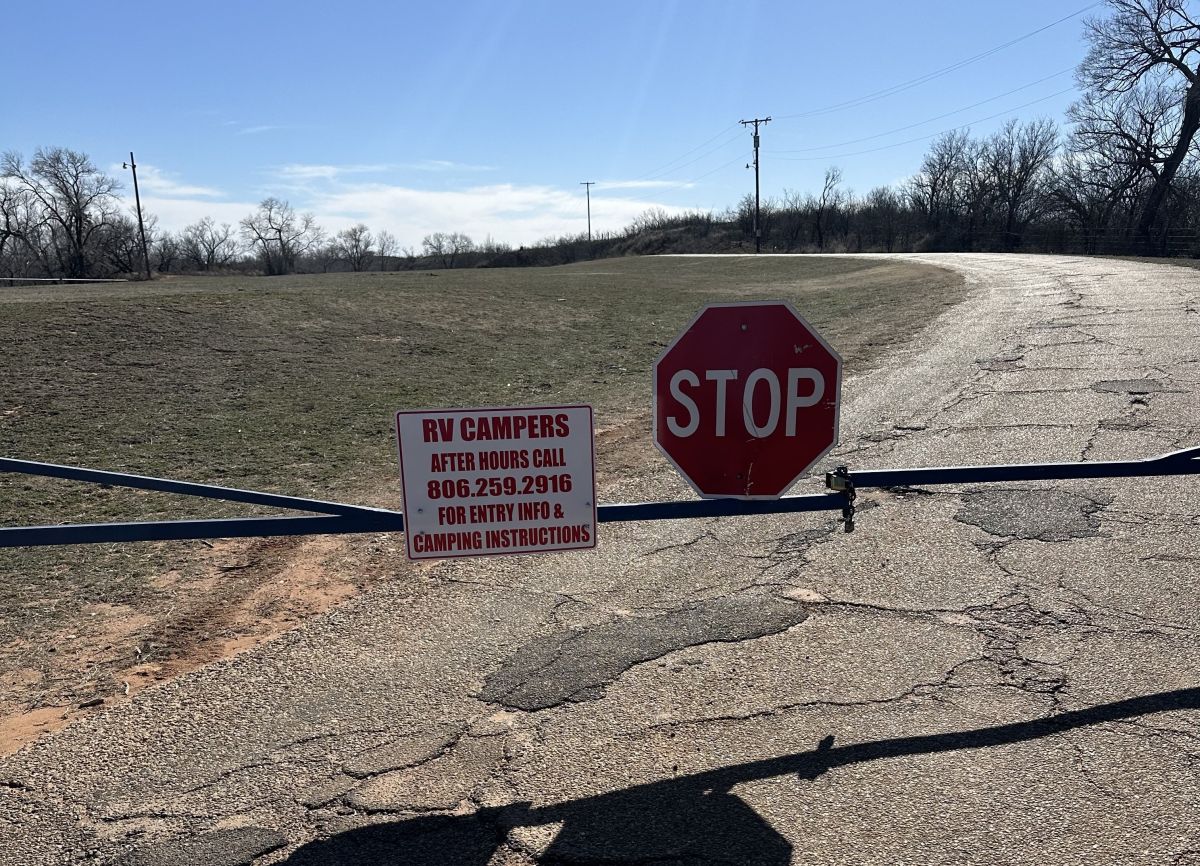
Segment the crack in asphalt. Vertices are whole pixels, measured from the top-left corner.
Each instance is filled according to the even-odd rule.
[[[674,550],[684,549],[706,540],[718,541],[719,540],[711,530],[706,530],[687,542],[674,543],[655,548],[640,554],[640,557],[648,557]]]

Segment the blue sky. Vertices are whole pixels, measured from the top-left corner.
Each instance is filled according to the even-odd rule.
[[[763,194],[814,189],[829,165],[842,167],[846,185],[859,193],[913,174],[932,133],[963,124],[984,135],[1011,117],[1060,119],[1075,95],[1071,71],[1084,54],[1082,19],[1105,12],[1101,5],[923,83],[863,103],[861,99],[992,50],[1090,6],[1088,0],[860,0],[856,3],[678,0],[399,2],[66,2],[10,4],[5,14],[8,81],[0,114],[0,151],[60,145],[82,150],[129,185],[119,163],[135,150],[145,205],[170,229],[207,215],[233,224],[267,194],[286,198],[333,231],[359,221],[392,231],[404,246],[433,231],[460,231],[519,244],[586,228],[582,181],[592,181],[593,228],[616,230],[648,207],[723,209],[753,189],[749,135],[736,121],[769,114],[775,120],[763,129]]]

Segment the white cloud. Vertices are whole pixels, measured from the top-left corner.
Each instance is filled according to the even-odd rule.
[[[176,180],[173,173],[169,173],[155,166],[147,164],[138,164],[138,175],[139,185],[142,190],[152,195],[171,197],[222,197],[225,193],[215,188],[186,184]],[[112,170],[116,172],[116,165]]]
[[[346,165],[304,164],[293,163],[281,166],[273,170],[274,175],[285,180],[295,181],[314,180],[333,180],[341,176],[349,174],[376,174],[392,170],[394,166],[387,164],[350,164]]]
[[[253,125],[238,130],[237,135],[254,135],[281,129],[287,128],[280,125]]]
[[[399,167],[412,170],[438,172],[452,171],[467,172],[480,172],[495,171],[495,166],[453,162],[445,160],[426,159],[413,163],[405,163]]]
[[[217,223],[229,223],[236,226],[239,220],[257,208],[257,202],[236,202],[181,198],[163,198],[155,196],[142,196],[143,212],[158,217],[160,230],[177,231],[209,215]],[[124,197],[124,202],[132,213],[135,204],[132,195]]]
[[[472,186],[454,190],[433,190],[380,182],[348,182],[342,178],[384,170],[387,166],[289,164],[273,170],[276,181],[253,193],[285,197],[298,212],[313,212],[319,224],[330,234],[362,221],[374,231],[389,230],[403,246],[419,247],[422,237],[436,231],[458,231],[480,240],[488,237],[515,245],[531,244],[552,237],[580,234],[587,231],[587,211],[582,189],[505,183]],[[156,167],[139,165],[143,210],[156,216],[162,229],[176,232],[206,216],[235,225],[258,207],[258,200],[224,200],[220,190],[189,184]],[[675,214],[685,209],[634,195],[599,194],[593,189],[591,207],[593,232],[620,230],[651,207]],[[132,212],[134,198],[129,194],[125,200]]]
[[[692,189],[696,183],[690,182],[659,180],[626,180],[624,181],[600,181],[595,184],[595,190],[626,189]]]
[[[322,224],[333,231],[362,221],[374,229],[389,229],[403,245],[417,246],[425,235],[435,231],[461,231],[478,240],[488,237],[514,244],[528,244],[550,237],[587,232],[587,214],[584,199],[577,191],[537,185],[494,184],[451,191],[433,191],[388,184],[359,184],[315,196],[310,206]],[[685,209],[653,201],[624,197],[593,197],[591,205],[593,231],[618,230],[648,209],[657,207],[671,214]]]
[[[286,181],[296,181],[317,180],[332,181],[347,175],[381,174],[400,171],[445,172],[457,171],[462,172],[472,172],[493,171],[494,167],[483,165],[475,165],[442,160],[422,160],[408,163],[348,164],[311,164],[293,163],[280,166],[272,170],[273,175]]]

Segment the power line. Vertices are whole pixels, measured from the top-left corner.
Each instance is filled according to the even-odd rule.
[[[776,153],[807,153],[815,151],[847,146],[876,139],[918,127],[983,105],[1024,90],[1072,71],[1074,67],[1068,67],[1057,72],[1016,88],[986,99],[971,104],[921,121],[860,138],[822,145],[796,149],[784,150],[777,150]]]
[[[633,180],[640,180],[651,179],[660,175],[670,173],[686,166],[677,166],[669,169],[673,164],[689,156],[719,138],[725,137],[732,131],[740,131],[738,124],[733,124],[690,150],[671,160],[654,170],[643,175],[633,178]],[[725,145],[718,145],[717,149]]]
[[[778,119],[787,119],[800,118],[829,113],[859,106],[885,98],[928,82],[986,58],[1082,14],[1100,5],[1100,2],[1094,2],[1079,10],[1002,44],[945,67],[904,82],[852,99],[803,112],[786,115],[780,115]]]
[[[719,171],[732,165],[743,161],[744,157],[740,155],[703,174],[696,177],[689,181],[683,182],[687,185],[691,185],[714,174]]]
[[[718,138],[727,136],[730,131],[735,131],[734,135],[710,148],[693,159],[672,168],[636,178],[634,180],[653,180],[686,168],[729,146],[740,138],[740,129],[735,125],[733,129],[721,134]],[[701,148],[697,147],[688,152],[692,153]],[[710,139],[707,144],[715,139]]]
[[[891,96],[943,76],[986,58],[1100,6],[1102,2],[1094,2],[1072,13],[987,50],[913,79],[852,99],[804,112],[775,116],[776,120],[808,117],[853,108]],[[633,180],[654,180],[691,166],[735,142],[738,136],[730,135],[738,129],[738,123],[724,129],[687,151],[650,172],[637,176]],[[940,119],[1001,98],[1062,74],[1069,70],[1062,71],[971,105],[933,117],[921,122],[874,135],[829,145],[779,152],[800,153],[843,146],[882,137]],[[822,157],[792,157],[789,161],[803,161],[838,158],[874,152],[934,137],[942,133],[934,134],[872,149]],[[738,157],[684,183],[693,184],[739,161]],[[1064,90],[1009,110],[1015,110],[1060,95]],[[702,150],[694,159],[679,162]],[[984,122],[998,114],[972,122]]]
[[[775,116],[775,120],[807,117],[846,109],[869,103],[920,85],[979,61],[1096,8],[1102,2],[1094,2],[1079,10],[985,51],[916,78],[849,100],[805,112]],[[689,150],[649,172],[637,176],[632,180],[654,180],[691,166],[734,142],[738,137],[729,135],[738,129],[738,123],[722,130]],[[910,126],[862,139],[825,146],[837,147],[904,130]],[[732,160],[686,183],[693,183],[737,161]],[[723,138],[724,140],[689,161],[676,164]],[[1023,89],[1018,89],[958,110],[965,110]],[[922,122],[929,122],[958,112],[950,112]],[[787,152],[806,152],[811,149],[801,149]]]
[[[979,118],[971,122],[937,132],[874,148],[838,154],[808,157],[776,157],[777,159],[787,161],[806,161],[831,160],[877,152],[933,138],[946,133],[967,129],[974,124],[991,120],[1009,113],[1053,98],[1071,91],[1074,87],[1068,87],[1045,96],[983,118]]]

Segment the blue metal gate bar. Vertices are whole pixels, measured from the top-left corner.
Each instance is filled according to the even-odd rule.
[[[320,512],[320,516],[270,516],[243,518],[10,527],[0,528],[0,548],[94,543],[383,532],[402,532],[405,524],[402,512],[231,488],[5,458],[0,458],[0,471],[38,475],[306,511]],[[598,522],[689,519],[709,517],[842,510],[849,530],[853,527],[854,488],[1021,481],[1132,477],[1200,474],[1200,447],[1193,447],[1146,460],[875,470],[827,475],[826,483],[834,492],[758,500],[718,499],[599,505]]]
[[[80,481],[110,486],[157,491],[294,510],[311,511],[326,514],[355,515],[390,513],[386,510],[333,502],[160,478],[9,458],[0,458],[0,471]]]
[[[79,544],[148,541],[194,540],[203,539],[403,531],[403,516],[396,512],[394,520],[373,522],[350,517],[332,516],[288,516],[245,518],[60,525],[0,528],[0,548],[30,546],[53,546]]]
[[[1142,477],[1193,474],[1200,474],[1200,447],[1192,447],[1152,458],[1127,461],[1103,461],[1071,463],[1027,464],[957,467],[938,467],[890,470],[868,470],[856,471],[851,474],[855,487],[881,487],[1021,481],[1061,480],[1092,478]]]
[[[784,496],[778,499],[761,500],[711,499],[659,502],[602,504],[597,507],[597,518],[599,523],[633,521],[670,520],[777,513],[793,513],[842,509],[847,503],[846,497],[840,493]]]

